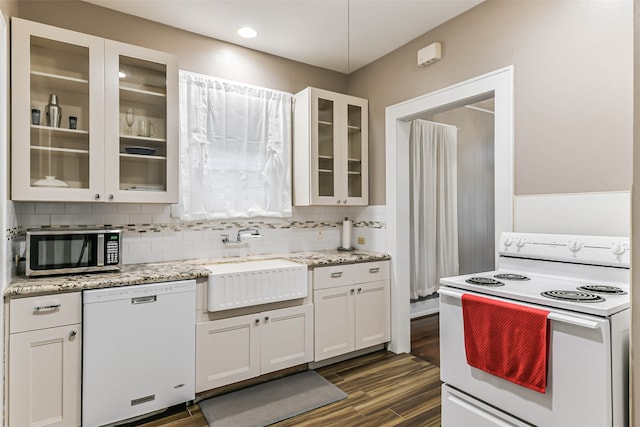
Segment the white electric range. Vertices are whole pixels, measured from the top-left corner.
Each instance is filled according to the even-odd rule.
[[[440,301],[441,378],[444,383],[442,402],[442,423],[443,427],[478,426],[546,426],[615,427],[628,425],[628,365],[630,249],[628,238],[610,237],[512,233],[503,233],[500,240],[498,270],[441,279]],[[549,310],[549,344],[547,388],[543,394],[469,366],[466,359],[461,299],[463,294],[472,294],[513,304]]]

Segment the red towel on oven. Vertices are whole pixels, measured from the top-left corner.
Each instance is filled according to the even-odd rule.
[[[467,363],[471,366],[512,382],[545,394],[547,378],[547,362],[549,342],[548,316],[549,311],[532,308],[467,294],[462,295],[462,307],[464,326],[464,335]]]

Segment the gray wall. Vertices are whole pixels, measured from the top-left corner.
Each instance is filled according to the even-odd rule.
[[[457,169],[458,241],[459,245],[459,274],[467,274],[493,270],[495,266],[494,227],[495,222],[494,211],[494,118],[493,114],[462,107],[431,115],[430,121],[458,126]]]
[[[164,25],[80,1],[54,1],[24,0],[19,3],[18,17],[123,42],[168,52],[178,55],[180,69],[201,73],[223,78],[295,93],[309,86],[313,86],[340,92],[347,91],[347,75],[323,69],[205,37]]]
[[[386,107],[512,64],[514,68],[515,118],[515,191],[516,195],[629,190],[632,178],[632,42],[633,26],[632,3],[627,1],[510,1],[488,0],[349,76],[349,93],[370,99],[370,204],[385,204],[385,167],[384,116]],[[437,41],[442,43],[443,56],[440,61],[424,68],[416,66],[416,50]]]

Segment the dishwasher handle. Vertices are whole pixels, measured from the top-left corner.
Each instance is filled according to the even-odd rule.
[[[131,304],[135,304],[133,305],[139,304],[152,303],[157,301],[157,295],[152,295],[154,296],[147,296],[131,298]]]

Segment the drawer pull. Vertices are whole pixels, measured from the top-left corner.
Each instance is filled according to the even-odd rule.
[[[78,333],[74,330],[72,330],[69,334],[70,338],[76,336],[77,334]]]
[[[62,306],[59,304],[50,304],[52,305],[38,306],[34,307],[33,310],[35,312],[52,311],[60,308]]]
[[[374,274],[379,272],[380,271],[380,267],[369,268],[369,273]]]
[[[132,298],[131,300],[131,304],[140,304],[156,302],[157,298],[157,296],[153,295],[155,296],[149,296]]]
[[[343,274],[343,272],[333,272],[332,274],[331,272],[331,277],[334,278],[338,278],[342,276]]]

